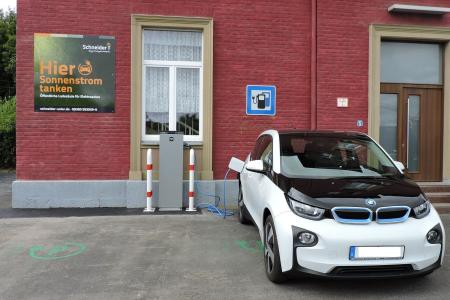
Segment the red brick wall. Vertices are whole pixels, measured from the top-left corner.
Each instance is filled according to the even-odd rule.
[[[440,26],[450,26],[450,16],[441,17],[439,16],[392,14],[386,11],[391,4],[399,2],[382,0],[348,1],[322,1],[318,0],[318,75],[318,129],[331,129],[354,130],[367,132],[368,102],[368,76],[369,54],[369,24],[398,24]],[[449,6],[450,2],[441,0],[414,0],[412,1],[398,1],[402,3],[436,6]],[[336,108],[336,97],[349,97],[349,108]],[[362,119],[365,127],[361,128],[356,126],[357,119]]]
[[[284,1],[280,4],[276,1],[191,0],[147,1],[82,0],[76,1],[45,0],[18,0],[17,73],[17,173],[18,179],[127,179],[129,169],[130,119],[130,14],[139,14],[212,17],[214,21],[214,96],[213,166],[216,178],[222,178],[230,156],[246,157],[260,131],[270,128],[295,128],[308,129],[310,125],[310,82],[311,0]],[[356,119],[363,119],[367,126],[368,52],[368,27],[370,23],[449,25],[449,18],[429,17],[391,16],[387,11],[390,1],[380,0],[351,1],[320,0],[318,4],[318,129],[356,129]],[[33,95],[33,36],[35,32],[101,35],[116,36],[116,114],[53,113],[35,113]],[[277,115],[273,117],[251,117],[245,115],[245,88],[247,84],[275,84],[277,88]],[[350,97],[350,108],[336,110],[336,98],[340,96]],[[444,5],[443,1],[417,1],[438,5]]]

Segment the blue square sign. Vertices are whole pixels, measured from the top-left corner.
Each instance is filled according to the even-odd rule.
[[[274,116],[276,113],[276,86],[251,85],[247,85],[246,92],[246,111],[247,115],[265,115]]]

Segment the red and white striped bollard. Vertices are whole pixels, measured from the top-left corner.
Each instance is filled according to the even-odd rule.
[[[152,207],[152,198],[153,194],[152,189],[152,172],[153,168],[152,159],[152,149],[148,149],[147,152],[147,163],[146,167],[147,177],[147,194],[146,192],[147,205],[145,209],[144,208],[144,212],[154,212],[155,210],[156,209]]]
[[[194,196],[195,194],[194,189],[195,161],[194,149],[190,149],[190,153],[189,170],[189,191],[188,195],[189,201],[189,207],[185,210],[191,212],[196,211],[196,209],[194,206]]]

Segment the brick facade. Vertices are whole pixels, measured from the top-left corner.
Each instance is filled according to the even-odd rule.
[[[303,0],[277,2],[273,1],[195,0],[191,1],[173,0],[167,1],[105,0],[97,1],[18,0],[17,59],[17,179],[127,179],[130,162],[130,116],[131,14],[211,17],[214,21],[213,170],[216,178],[222,178],[230,156],[246,157],[260,131],[269,128],[292,128],[309,129],[311,121],[311,1]],[[356,119],[364,120],[363,131],[367,131],[368,68],[369,24],[407,24],[437,26],[450,26],[450,16],[418,16],[389,14],[386,9],[393,2],[385,0],[340,1],[334,0],[317,0],[317,129],[329,129],[362,130],[356,127]],[[116,112],[109,114],[58,113],[34,113],[33,87],[33,34],[38,32],[97,35],[111,35],[116,37]],[[277,86],[277,115],[273,117],[245,116],[245,88],[246,84],[273,84]],[[336,97],[349,97],[349,108],[336,108]],[[421,5],[447,5],[446,1],[424,0],[415,2]]]

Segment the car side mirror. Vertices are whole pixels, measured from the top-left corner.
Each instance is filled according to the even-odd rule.
[[[405,171],[405,167],[402,162],[398,161],[394,161],[395,166],[399,169],[401,170],[401,172]]]
[[[249,172],[250,171],[263,174],[267,171],[262,160],[252,160],[247,163],[246,168]]]

